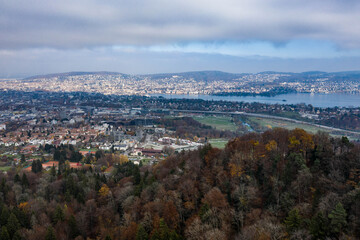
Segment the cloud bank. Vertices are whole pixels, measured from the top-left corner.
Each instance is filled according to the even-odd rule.
[[[50,1],[42,0],[20,0],[14,1],[0,0],[0,49],[47,48],[59,48],[63,49],[88,48],[103,46],[125,45],[146,46],[176,43],[238,41],[242,42],[253,41],[267,41],[276,44],[281,44],[298,39],[307,39],[333,42],[337,47],[347,49],[360,49],[360,1],[350,0],[346,1],[338,0],[209,0],[173,0],[169,1],[157,0],[135,0],[131,1],[123,0],[54,0]]]
[[[55,72],[104,70],[131,73],[177,72],[195,70],[219,70],[231,72],[288,71],[322,70],[326,71],[359,70],[360,58],[360,0],[237,0],[134,0],[130,1],[126,0],[18,0],[14,1],[0,0],[0,77],[22,77],[38,74]]]

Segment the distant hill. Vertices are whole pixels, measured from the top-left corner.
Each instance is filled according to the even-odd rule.
[[[146,77],[156,81],[157,80],[176,77],[187,79],[193,78],[194,79],[200,81],[212,82],[221,80],[230,82],[244,76],[249,75],[255,75],[251,73],[231,73],[219,71],[198,71],[175,73],[167,73],[149,74],[133,75],[115,72],[99,71],[101,72],[73,72],[59,73],[40,75],[33,76],[23,79],[26,80],[33,80],[43,78],[54,78],[52,77],[65,78],[70,76],[93,75],[93,74],[106,76],[113,75],[120,76],[126,79],[132,76],[138,78],[144,78]],[[284,75],[279,77],[279,80],[288,81],[303,81],[305,82],[314,80],[318,78],[327,78],[333,81],[349,80],[356,81],[360,81],[360,71],[334,72],[311,71],[299,73],[283,72],[266,71],[266,72],[255,73],[258,74],[279,74]]]
[[[101,71],[97,72],[74,72],[58,73],[48,74],[32,76],[24,79],[25,80],[29,80],[43,78],[63,77],[75,76],[88,75],[95,75],[93,74],[100,75],[120,75],[124,77],[128,77],[129,75],[121,73],[116,72],[112,72]]]
[[[220,80],[227,81],[231,81],[240,77],[247,74],[244,73],[240,74],[230,73],[219,71],[192,71],[194,72],[173,73],[169,73],[155,74],[141,75],[144,76],[149,77],[155,80],[157,79],[172,78],[173,76],[177,76],[185,78],[193,78],[200,81],[215,81]]]
[[[360,71],[354,71],[336,72],[328,72],[314,71],[310,71],[308,72],[304,72],[296,74],[293,75],[305,76],[314,77],[314,76],[327,77],[345,77],[343,76],[350,77],[359,77],[360,75]]]

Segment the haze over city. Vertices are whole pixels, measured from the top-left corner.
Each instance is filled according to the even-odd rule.
[[[324,1],[247,0],[239,1],[228,0],[222,1],[100,1],[94,0],[82,1],[7,1],[1,0],[0,5],[0,78],[24,77],[39,74],[74,71],[113,71],[131,74],[192,71],[199,70],[218,70],[236,73],[247,72],[275,71],[298,72],[315,70],[328,71],[340,71],[357,70],[360,63],[360,28],[357,24],[360,20],[360,3],[356,1],[342,1],[338,0]]]

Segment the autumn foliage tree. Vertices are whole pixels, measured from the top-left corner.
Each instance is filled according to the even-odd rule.
[[[356,240],[360,233],[360,206],[359,202],[360,190],[360,145],[351,141],[347,138],[334,138],[325,133],[310,134],[300,129],[289,130],[283,129],[272,129],[261,134],[253,133],[231,139],[223,150],[207,144],[197,150],[175,153],[154,165],[136,165],[122,156],[111,153],[99,152],[87,160],[96,167],[85,169],[73,169],[64,165],[75,149],[67,146],[45,147],[63,162],[57,173],[53,167],[50,171],[27,172],[17,169],[10,169],[6,174],[0,173],[0,213],[1,239],[120,239],[279,239],[335,239],[345,237]],[[103,172],[101,166],[112,166],[112,172]],[[179,130],[178,123],[173,122],[174,126]]]

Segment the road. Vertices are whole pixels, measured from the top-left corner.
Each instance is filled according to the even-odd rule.
[[[188,113],[194,113],[211,114],[232,115],[239,115],[256,117],[263,118],[274,119],[286,121],[301,124],[310,125],[308,126],[313,126],[325,129],[332,131],[338,131],[346,133],[358,135],[360,136],[360,132],[353,131],[341,129],[313,123],[305,122],[306,121],[297,120],[289,118],[282,117],[269,115],[263,114],[252,113],[240,112],[231,112],[211,111],[206,111],[186,110],[171,110],[169,111]]]

